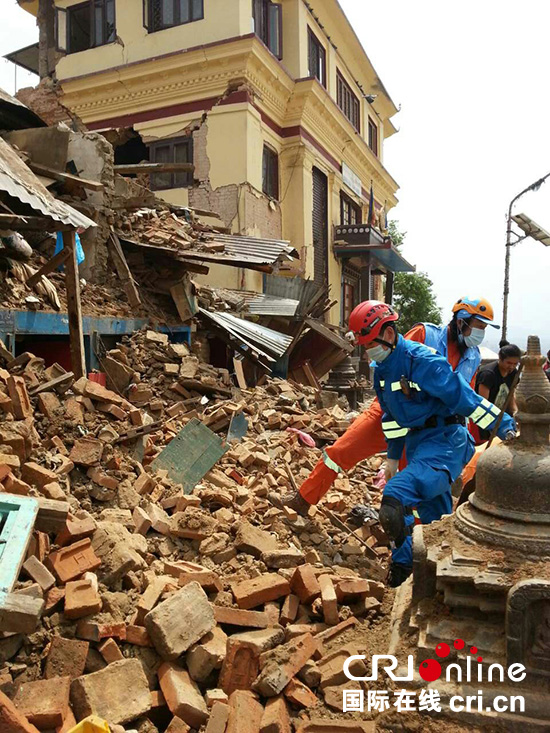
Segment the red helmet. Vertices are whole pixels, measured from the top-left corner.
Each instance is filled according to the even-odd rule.
[[[380,333],[387,324],[398,320],[399,316],[397,312],[389,305],[379,301],[367,301],[360,304],[352,311],[349,321],[349,328],[354,334],[359,345],[365,346],[377,339]]]

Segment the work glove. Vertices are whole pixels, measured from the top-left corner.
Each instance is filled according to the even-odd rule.
[[[386,482],[389,482],[396,474],[398,470],[399,463],[399,459],[391,459],[387,458],[385,466],[385,474]]]
[[[510,416],[508,414],[504,414],[501,424],[498,431],[498,437],[505,441],[511,440],[517,436],[517,426],[515,420]]]

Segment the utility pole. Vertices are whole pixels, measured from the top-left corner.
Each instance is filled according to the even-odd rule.
[[[550,173],[539,179],[515,196],[510,203],[508,211],[505,262],[504,292],[503,305],[503,315],[502,338],[507,339],[508,321],[508,308],[509,292],[510,268],[511,248],[517,242],[512,242],[512,212],[514,204],[526,193],[530,191],[537,191],[550,175]]]

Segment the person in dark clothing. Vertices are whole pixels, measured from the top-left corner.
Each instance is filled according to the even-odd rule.
[[[504,407],[517,372],[522,353],[518,346],[502,341],[500,345],[499,357],[498,361],[489,364],[479,370],[476,380],[476,392],[490,401],[500,409]],[[512,416],[517,409],[514,397],[506,412]],[[490,436],[490,431],[480,430],[480,437],[484,440],[488,440]]]
[[[547,358],[545,364],[543,365],[543,369],[549,381],[550,381],[550,349],[547,353]]]

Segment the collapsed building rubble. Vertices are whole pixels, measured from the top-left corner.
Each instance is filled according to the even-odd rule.
[[[337,730],[338,723],[307,721],[341,709],[344,659],[361,648],[353,631],[375,625],[383,604],[387,543],[375,520],[347,533],[332,525],[324,513],[330,509],[343,520],[354,503],[379,500],[373,477],[383,459],[374,458],[353,477],[340,478],[323,503],[306,520],[272,507],[265,498],[270,488],[290,486],[294,470],[298,480],[311,470],[320,452],[302,444],[299,431],[307,432],[321,446],[349,421],[341,407],[315,407],[316,390],[276,379],[248,391],[234,387],[227,371],[202,362],[186,345],[171,343],[165,334],[143,329],[103,355],[107,384],[49,368],[30,354],[14,359],[4,350],[0,384],[2,410],[0,466],[3,496],[37,502],[38,525],[26,524],[27,555],[20,558],[21,573],[11,592],[26,605],[0,609],[0,720],[14,710],[39,730],[64,731],[91,713],[140,733],[195,731],[291,731],[291,718],[300,732]],[[233,416],[243,413],[248,428],[239,440],[222,443]],[[163,457],[177,439],[182,440],[176,461],[163,463]],[[373,731],[371,723],[350,722],[342,730]],[[201,425],[200,450],[194,452],[195,424]]]

